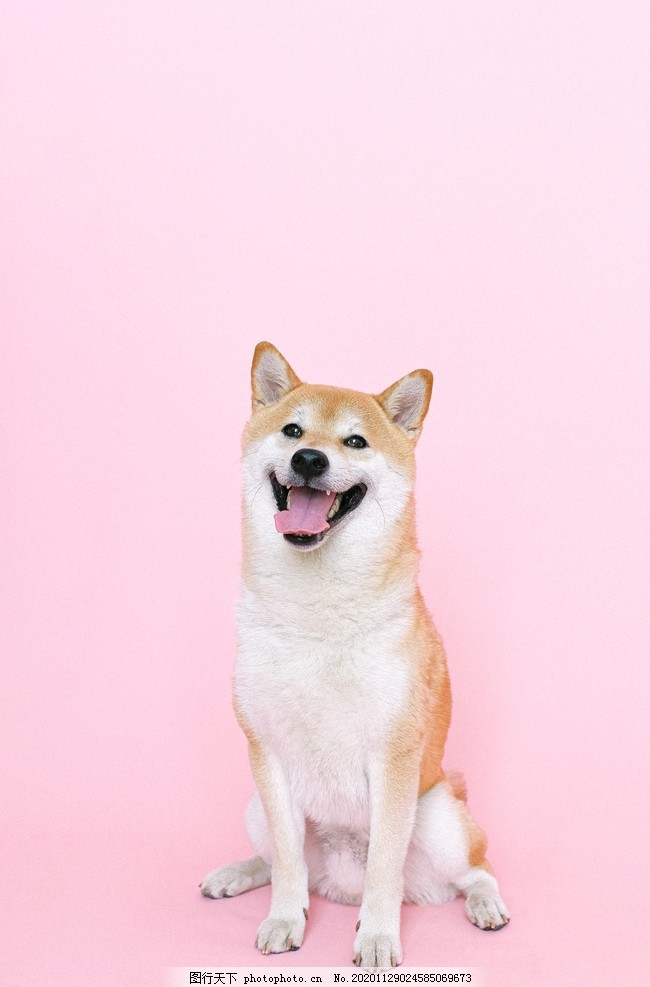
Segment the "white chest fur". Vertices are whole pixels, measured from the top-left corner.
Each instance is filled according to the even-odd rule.
[[[265,593],[245,588],[239,607],[239,644],[235,681],[237,700],[255,735],[279,757],[289,779],[296,802],[313,822],[334,827],[368,827],[368,765],[384,755],[385,745],[404,706],[411,673],[403,643],[412,623],[412,608],[404,599],[404,587],[394,587],[379,599],[356,592],[350,582],[312,581],[303,569],[299,591],[292,597],[290,577],[279,586],[267,582]]]

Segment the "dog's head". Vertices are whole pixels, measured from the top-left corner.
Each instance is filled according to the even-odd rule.
[[[303,383],[274,345],[263,341],[256,347],[252,368],[252,415],[244,434],[245,501],[259,498],[255,518],[275,530],[274,536],[303,551],[314,550],[341,529],[357,527],[357,535],[376,534],[382,527],[400,517],[409,501],[414,481],[414,449],[429,403],[433,379],[429,370],[415,370],[376,396],[341,388]]]

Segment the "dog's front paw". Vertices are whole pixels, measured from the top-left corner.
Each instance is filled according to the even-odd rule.
[[[306,920],[306,912],[292,918],[277,918],[270,916],[262,922],[259,928],[255,944],[258,949],[264,954],[298,950],[303,942]]]
[[[355,939],[353,961],[356,965],[365,968],[374,968],[383,969],[398,966],[402,961],[403,957],[399,934],[395,932],[385,931],[365,931],[360,926]]]

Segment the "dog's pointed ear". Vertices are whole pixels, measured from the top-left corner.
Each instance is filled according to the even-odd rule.
[[[428,410],[433,382],[433,376],[429,370],[419,369],[403,377],[376,397],[391,421],[407,433],[408,437],[414,441],[419,437],[424,419]]]
[[[252,406],[254,411],[262,407],[276,403],[290,391],[302,383],[291,367],[275,346],[268,342],[259,342],[255,349],[251,372],[252,394]]]

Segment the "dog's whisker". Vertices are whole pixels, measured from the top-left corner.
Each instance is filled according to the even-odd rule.
[[[250,502],[250,506],[251,510],[252,510],[254,503],[254,501],[261,488],[264,486],[263,482],[258,485],[253,494],[253,496]]]
[[[383,527],[385,531],[386,525],[386,520],[385,515],[380,503],[376,497],[372,498],[377,505],[382,515],[383,521]]]
[[[243,462],[243,460],[255,454],[257,450],[252,450],[252,451],[244,454],[232,462],[232,465]]]

